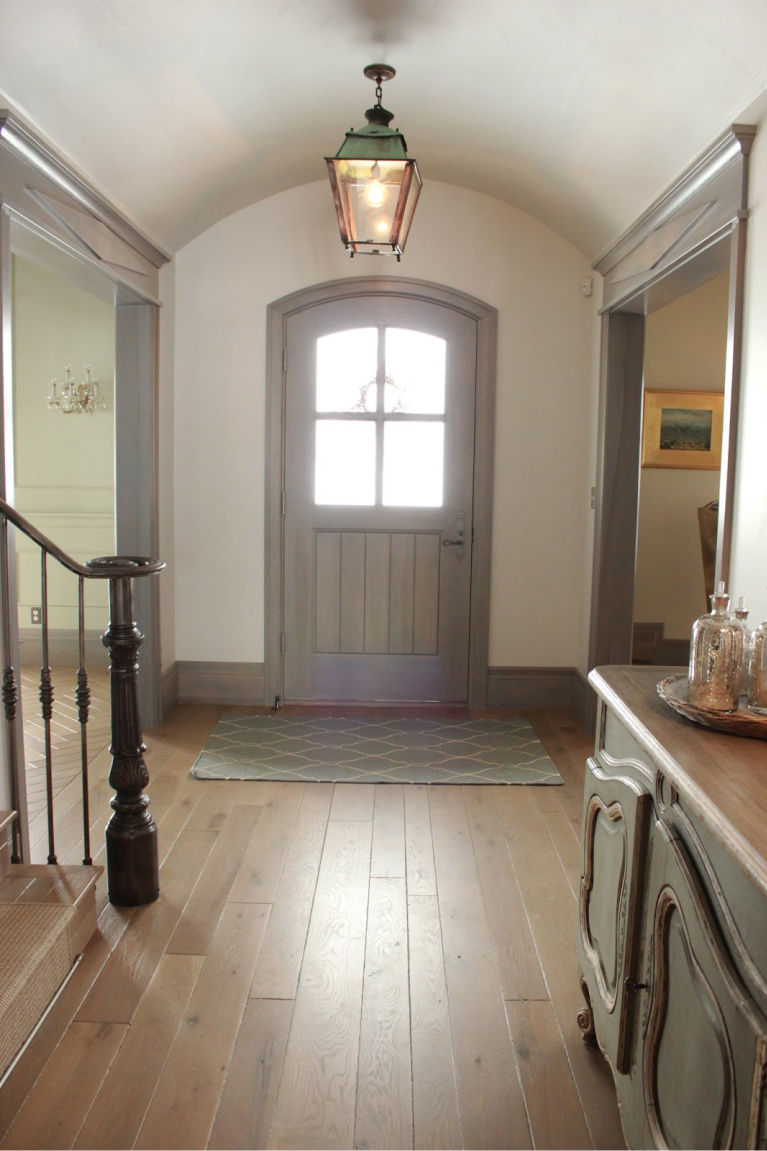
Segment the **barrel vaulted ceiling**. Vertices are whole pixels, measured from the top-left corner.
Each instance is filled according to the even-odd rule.
[[[323,156],[336,152],[348,127],[360,125],[374,94],[361,69],[382,59],[398,69],[384,96],[428,184],[430,178],[476,189],[516,205],[549,225],[593,258],[703,151],[753,104],[767,88],[767,0],[417,0],[0,0],[0,103],[18,112],[163,246],[174,251],[229,213],[285,189],[325,177]]]

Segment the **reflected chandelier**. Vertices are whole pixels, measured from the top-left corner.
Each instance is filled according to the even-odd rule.
[[[56,379],[51,381],[51,394],[48,398],[48,409],[53,410],[58,410],[65,414],[86,412],[90,414],[106,408],[106,402],[99,394],[99,380],[91,378],[90,366],[85,367],[85,379],[80,384],[76,383],[72,375],[71,366],[67,365],[65,371],[65,380],[63,384],[59,384]]]

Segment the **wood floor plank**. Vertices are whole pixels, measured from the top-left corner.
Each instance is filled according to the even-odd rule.
[[[492,936],[486,915],[470,830],[464,808],[447,805],[431,811],[438,890],[460,1114],[464,1140],[467,1147],[502,1148],[531,1147],[530,1134],[507,1021],[499,977],[494,958]]]
[[[223,1151],[267,1148],[268,1141],[294,1005],[292,1001],[273,999],[251,999],[246,1006],[208,1146]]]
[[[231,1058],[245,1006],[255,964],[270,909],[259,904],[230,904],[225,908],[150,1105],[136,1141],[137,1148],[203,1148],[207,1146],[227,1068]]]
[[[152,979],[169,940],[216,839],[214,832],[184,830],[161,870],[161,895],[157,902],[136,909],[128,928],[103,969],[77,1015],[79,1021],[131,1022],[142,996]]]
[[[458,1109],[449,1011],[439,910],[436,896],[408,896],[409,964],[413,1093],[414,1147],[420,1149],[450,1149],[463,1147]]]
[[[258,806],[235,805],[231,809],[189,898],[166,949],[168,953],[206,955],[226,900],[239,874],[240,866],[263,809]]]
[[[127,1026],[110,1023],[73,1023],[48,1063],[0,1145],[6,1148],[70,1148],[127,1030]]]
[[[576,901],[545,827],[543,816],[528,788],[497,789],[492,792],[502,823],[549,992],[594,1146],[600,1148],[615,1148],[624,1145],[612,1075],[608,1065],[601,1053],[584,1045],[577,1023],[577,1014],[582,1004],[575,947],[576,929]]]
[[[404,790],[405,810],[405,842],[407,887],[409,895],[436,895],[436,877],[434,863],[429,801],[426,785],[411,785]]]
[[[403,784],[376,784],[374,798],[372,852],[371,859],[371,877],[405,877],[405,841]]]
[[[356,1107],[356,1090],[372,825],[371,821],[330,821],[327,833],[278,1098],[269,1146],[296,1148],[350,1148],[353,1143]]]
[[[271,784],[271,790],[263,808],[257,832],[251,839],[232,890],[231,900],[235,902],[273,903],[304,794],[305,785],[300,783]]]
[[[0,1135],[6,1132],[50,1058],[109,956],[129,924],[136,909],[117,908],[109,905],[99,917],[97,930],[86,949],[82,960],[68,983],[46,1017],[0,1092]]]
[[[354,1146],[361,1149],[384,1148],[413,1148],[413,1122],[408,963],[407,899],[404,878],[378,878],[371,875],[357,1085],[357,1109]]]
[[[372,820],[375,800],[375,784],[335,784],[333,800],[329,819],[341,821]]]
[[[167,955],[162,958],[125,1038],[113,1061],[74,1144],[75,1148],[116,1149],[132,1145],[140,1128],[179,1026],[190,995],[199,975],[204,958],[197,955]]]
[[[256,967],[250,994],[254,998],[291,999],[295,997],[325,839],[327,824],[333,793],[333,783],[306,785],[266,932]]]
[[[581,850],[579,841],[568,815],[564,812],[543,812],[545,824],[575,897],[577,900],[580,891],[581,869]]]
[[[507,1002],[507,1010],[535,1147],[554,1149],[576,1149],[591,1148],[592,1144],[579,1101],[553,1008],[548,1001]]]
[[[492,789],[484,787],[465,787],[464,800],[471,832],[489,926],[491,930],[503,995],[506,999],[525,1000],[548,999],[548,993],[504,834],[492,796]]]

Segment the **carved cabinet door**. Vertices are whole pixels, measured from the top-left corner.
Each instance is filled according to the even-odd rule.
[[[633,1030],[633,1014],[636,1000],[632,980],[636,979],[636,941],[639,934],[638,919],[642,906],[646,828],[652,799],[641,785],[627,775],[606,773],[594,759],[588,759],[584,808],[581,886],[579,902],[578,950],[583,974],[582,987],[591,1007],[592,1021],[600,1044],[615,1068],[622,1073],[628,1070]]]
[[[683,842],[658,821],[652,830],[641,982],[648,984],[636,998],[642,1002],[643,1055],[636,1071],[642,1082],[643,1115],[635,1113],[626,1129],[633,1146],[717,1148],[764,1146],[761,1095],[767,1045],[767,1027],[737,973],[713,913],[713,905]]]

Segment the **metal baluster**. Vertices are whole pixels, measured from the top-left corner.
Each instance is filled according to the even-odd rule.
[[[48,864],[57,864],[54,840],[53,790],[51,728],[51,720],[53,711],[54,693],[51,670],[49,662],[47,565],[47,553],[41,549],[41,591],[42,613],[42,660],[40,690],[39,696],[44,724],[48,839]]]
[[[16,734],[16,723],[18,696],[15,671],[11,663],[10,628],[11,621],[8,528],[8,521],[2,516],[0,531],[2,550],[1,564],[2,568],[2,613],[4,664],[2,696],[7,724],[11,785],[11,802],[14,810],[20,811],[18,792],[20,767]],[[11,863],[20,863],[22,859],[21,829],[17,818],[12,824]]]
[[[84,851],[83,865],[92,865],[90,842],[89,796],[88,785],[88,765],[87,726],[91,696],[85,664],[85,640],[84,577],[79,575],[78,592],[78,625],[79,647],[79,666],[77,676],[76,703],[77,703],[81,738],[81,769]]]

